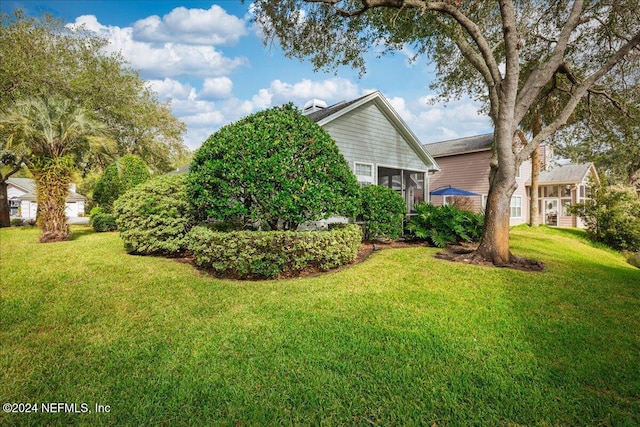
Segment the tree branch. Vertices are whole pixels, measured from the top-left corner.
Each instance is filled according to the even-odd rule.
[[[627,42],[596,71],[579,84],[574,86],[571,97],[565,106],[553,122],[546,127],[524,148],[517,154],[518,160],[522,161],[528,158],[533,150],[544,140],[556,132],[569,118],[584,95],[588,93],[594,84],[614,67],[628,54],[634,49],[640,46],[640,33],[638,33]]]

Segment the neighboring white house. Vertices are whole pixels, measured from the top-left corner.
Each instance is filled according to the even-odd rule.
[[[8,187],[7,192],[9,203],[11,217],[26,219],[35,219],[37,211],[36,190],[35,180],[27,178],[9,178],[7,181]],[[84,209],[87,198],[80,194],[76,193],[76,189],[75,184],[71,184],[69,194],[66,199],[66,209],[65,213],[67,217],[76,217],[83,216],[85,212]]]

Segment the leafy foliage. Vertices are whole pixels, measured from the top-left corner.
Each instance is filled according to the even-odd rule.
[[[96,184],[93,193],[93,204],[102,208],[107,212],[112,212],[113,204],[123,192],[123,186],[119,176],[117,165],[115,163],[108,166]]]
[[[403,230],[403,223],[406,213],[406,205],[402,197],[395,191],[387,187],[376,185],[365,186],[361,190],[361,199],[362,205],[361,212],[362,218],[365,223],[364,230],[364,236],[365,240],[371,240],[379,237],[394,238],[398,238],[402,236]]]
[[[577,215],[584,221],[590,236],[595,241],[604,243],[612,248],[619,250],[640,251],[640,199],[634,188],[619,186],[596,186],[592,188],[591,201],[570,207],[570,212]]]
[[[11,107],[0,113],[0,125],[6,138],[3,142],[7,149],[17,149],[24,153],[21,158],[34,176],[36,182],[38,207],[42,231],[41,242],[65,240],[69,237],[65,216],[66,198],[74,170],[78,164],[89,153],[96,150],[96,146],[107,144],[108,140],[103,137],[104,126],[93,118],[90,112],[74,104],[70,100],[56,97],[28,98],[16,101]]]
[[[179,255],[186,247],[186,235],[192,225],[192,219],[190,207],[187,199],[184,175],[165,175],[140,184],[127,192],[114,203],[114,213],[117,225],[126,250],[131,253],[146,254]]]
[[[0,14],[0,51],[2,55],[0,66],[0,111],[6,109],[16,101],[29,97],[54,97],[73,100],[106,126],[116,146],[87,152],[78,165],[84,173],[96,166],[103,168],[114,155],[138,154],[156,171],[166,171],[174,167],[173,159],[183,158],[188,151],[181,140],[186,126],[172,115],[168,105],[159,102],[138,73],[129,66],[120,54],[106,55],[104,48],[109,42],[86,29],[66,27],[64,22],[47,15],[37,18],[28,18],[19,10],[14,15]]]
[[[426,203],[422,203],[415,206],[417,214],[411,218],[408,228],[417,238],[428,240],[434,245],[438,247],[443,247],[450,243],[461,242],[475,242],[479,241],[482,235],[484,219],[484,215],[480,213],[476,213],[459,209],[454,206],[436,206]]]
[[[110,214],[98,214],[91,217],[91,223],[94,231],[99,232],[108,232],[117,230],[117,226],[116,221],[114,216]]]
[[[324,219],[334,215],[352,216],[358,208],[358,184],[346,161],[327,132],[299,112],[291,103],[251,115],[233,124],[224,127],[209,137],[195,155],[188,178],[188,196],[194,208],[203,218],[251,224],[258,222],[272,229],[296,229],[299,224],[306,221]]]
[[[189,248],[192,252],[198,266],[212,270],[219,274],[230,275],[241,278],[273,278],[283,274],[297,272],[310,268],[326,270],[346,264],[355,259],[362,239],[362,232],[359,226],[349,225],[348,227],[325,231],[304,232],[284,231],[256,232],[249,231],[223,232],[215,232],[204,226],[194,227],[189,234]]]
[[[103,207],[108,212],[112,211],[113,204],[123,193],[141,183],[147,181],[150,177],[149,169],[146,163],[140,157],[133,155],[125,155],[119,161],[108,166],[96,184],[93,193],[93,201],[95,205]]]

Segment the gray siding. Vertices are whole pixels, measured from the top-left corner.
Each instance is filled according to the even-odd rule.
[[[354,162],[372,163],[376,166],[384,166],[419,171],[426,171],[426,166],[403,137],[379,108],[375,104],[371,103],[354,110],[335,120],[323,126],[335,140],[341,152],[353,170]]]

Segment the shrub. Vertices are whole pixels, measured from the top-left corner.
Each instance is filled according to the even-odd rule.
[[[591,201],[570,207],[570,212],[579,216],[585,223],[589,235],[594,241],[601,242],[617,250],[640,251],[640,200],[634,188],[618,186],[597,186],[592,189]]]
[[[10,226],[15,227],[19,227],[24,225],[24,220],[21,218],[12,218],[10,221]]]
[[[112,211],[114,202],[123,193],[122,184],[119,177],[119,173],[116,164],[112,164],[107,166],[104,172],[96,184],[94,189],[92,198],[94,203],[102,208],[104,213]]]
[[[112,213],[114,202],[123,194],[130,189],[150,179],[149,169],[146,163],[138,156],[129,154],[124,156],[116,163],[109,165],[97,182],[93,192],[93,202],[97,205],[103,208],[106,213]]]
[[[94,231],[99,232],[105,232],[116,231],[117,229],[116,221],[114,216],[110,214],[97,214],[91,217],[91,223]]]
[[[458,242],[475,242],[479,241],[482,235],[484,219],[484,215],[480,213],[476,213],[459,209],[454,206],[436,206],[426,203],[422,203],[415,206],[417,214],[411,218],[408,228],[417,238],[427,240],[437,247],[443,247],[448,244]]]
[[[95,216],[105,214],[107,213],[105,209],[106,208],[96,206],[91,209],[89,214],[90,218],[89,222],[92,223]]]
[[[284,231],[259,232],[251,231],[239,231],[226,233],[213,231],[204,226],[194,227],[189,234],[189,247],[198,266],[212,270],[219,274],[243,278],[273,278],[282,274],[299,272],[309,268],[316,268],[320,270],[326,270],[340,266],[352,261],[356,258],[362,237],[362,231],[356,224],[349,227],[327,231],[302,232]]]
[[[187,181],[189,198],[200,219],[221,221],[246,225],[260,223],[272,229],[294,230],[303,222],[325,219],[335,215],[352,216],[356,213],[359,202],[357,181],[335,143],[327,132],[302,114],[293,105],[288,104],[251,115],[235,123],[222,128],[208,138],[194,156]]]
[[[403,232],[403,223],[406,213],[406,204],[402,197],[397,192],[390,188],[376,185],[372,185],[361,188],[361,212],[364,223],[364,236],[365,240],[371,240],[379,237],[394,238],[398,238],[402,236]]]
[[[131,253],[146,254],[178,255],[186,249],[186,235],[192,225],[192,217],[186,194],[184,175],[167,175],[151,180],[137,186],[127,192],[116,201],[114,208],[117,225],[126,250]]]

